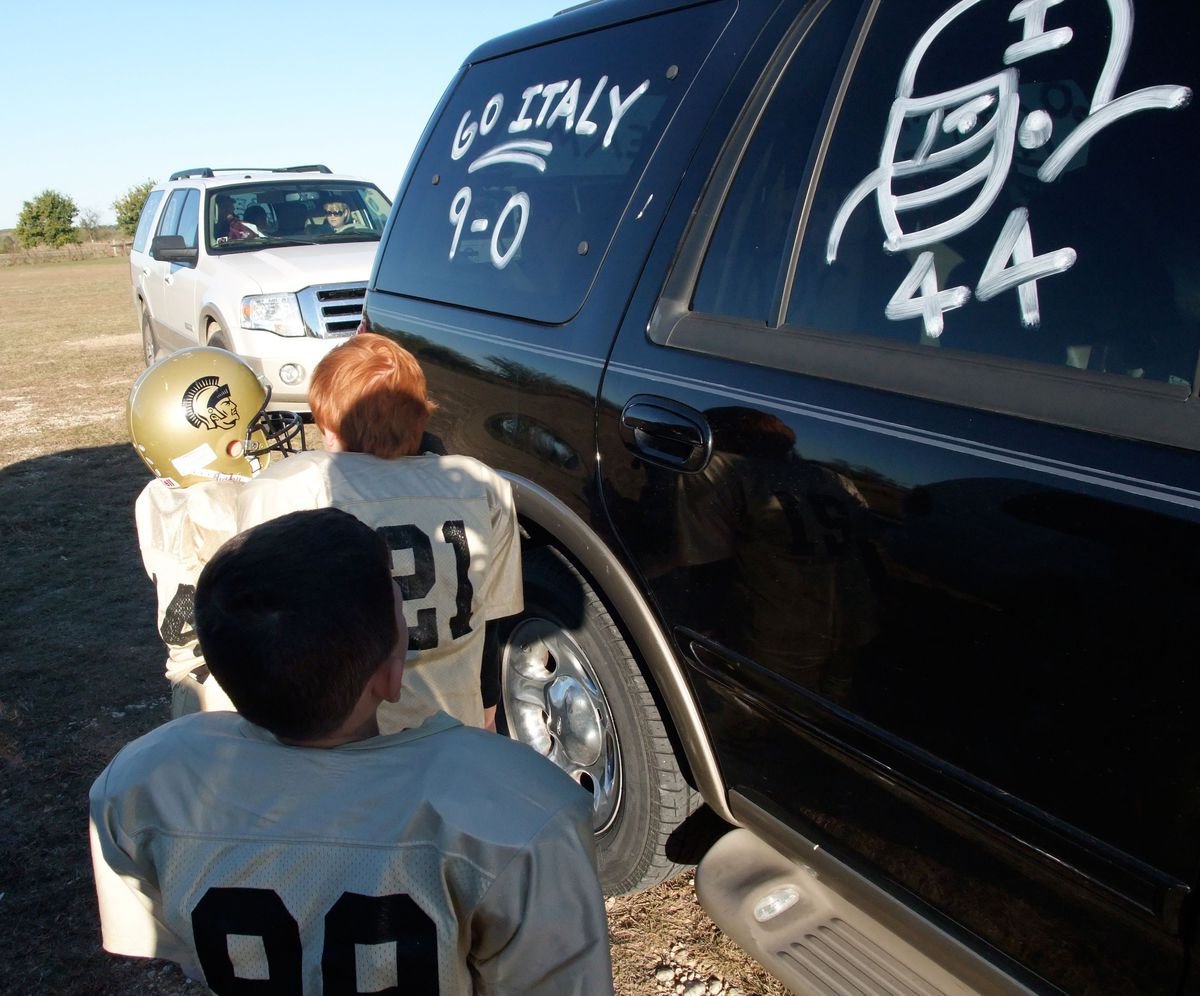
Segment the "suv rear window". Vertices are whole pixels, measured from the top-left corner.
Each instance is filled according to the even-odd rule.
[[[549,323],[564,323],[579,310],[653,148],[728,15],[728,5],[718,2],[604,30],[602,41],[592,33],[474,65],[460,79],[418,161],[393,228],[409,240],[403,252],[381,253],[376,285],[380,290]]]

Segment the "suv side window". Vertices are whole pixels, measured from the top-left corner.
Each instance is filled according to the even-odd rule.
[[[155,213],[164,193],[161,189],[150,191],[143,207],[134,236],[132,247],[132,251],[141,253],[145,250]]]
[[[187,192],[179,220],[177,233],[183,238],[185,245],[189,248],[198,248],[199,212],[200,195],[198,190],[192,189]]]
[[[178,235],[182,237],[187,248],[197,248],[198,221],[200,193],[196,188],[176,190],[172,192],[163,213],[157,235]]]
[[[156,235],[168,235],[177,234],[180,215],[182,211],[186,191],[178,189],[171,192],[160,219]]]
[[[588,34],[471,65],[458,82],[417,164],[391,230],[405,236],[405,250],[380,253],[376,285],[384,291],[548,323],[567,322],[581,307],[620,220],[631,195],[659,138],[729,15],[731,3],[710,3],[604,29],[604,39]]]
[[[803,25],[803,45],[792,52],[787,69],[774,90],[747,149],[722,210],[702,266],[692,302],[695,311],[774,324],[786,250],[796,223],[797,195],[810,163],[810,150],[826,108],[826,95],[859,12],[856,3],[830,3],[813,25]]]
[[[800,45],[782,79],[768,71],[762,85],[776,86],[759,120],[747,113],[715,174],[737,169],[732,185],[711,184],[647,332],[653,342],[784,370],[1129,438],[1200,450],[1200,406],[1192,405],[1200,347],[1200,254],[1191,235],[1200,223],[1200,201],[1183,195],[1176,177],[1200,156],[1195,71],[1179,32],[1200,32],[1200,8],[1142,5],[1135,25],[1119,23],[1125,5],[1060,6],[884,0],[872,5],[847,69],[805,89],[806,69],[830,54],[816,43],[824,20],[860,5],[833,2]],[[806,123],[814,100],[831,108],[813,143],[801,128],[789,135],[789,113]],[[718,228],[703,228],[720,211]]]
[[[964,351],[1190,387],[1196,370],[1200,317],[1196,290],[1200,275],[1195,244],[1200,205],[1173,180],[1182,164],[1195,162],[1200,152],[1194,109],[1186,109],[1191,55],[1170,40],[1200,31],[1197,6],[1140,5],[1127,60],[1103,4],[1009,15],[1007,4],[948,11],[945,0],[882,4],[850,82],[815,194],[787,311],[788,325],[850,336],[867,336],[921,348]]]

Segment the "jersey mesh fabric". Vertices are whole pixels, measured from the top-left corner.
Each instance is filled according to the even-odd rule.
[[[286,747],[234,713],[205,713],[182,718],[127,745],[96,781],[91,794],[93,854],[105,949],[115,953],[175,959],[197,976],[206,974],[197,946],[216,941],[238,979],[278,979],[281,972],[297,969],[275,950],[269,962],[270,924],[259,926],[245,910],[266,897],[298,924],[303,993],[318,993],[338,905],[348,897],[409,903],[433,940],[425,951],[392,937],[388,945],[354,944],[354,991],[372,991],[422,971],[437,975],[440,993],[611,993],[606,920],[592,852],[590,797],[559,770],[525,746],[436,716],[421,728],[331,749]],[[200,914],[237,887],[230,909],[208,918]]]
[[[345,510],[383,533],[393,549],[393,572],[403,587],[410,644],[401,702],[382,704],[378,719],[383,733],[414,727],[441,710],[471,726],[483,725],[480,676],[486,621],[519,613],[523,607],[519,540],[514,503],[508,482],[485,465],[469,457],[427,455],[385,460],[365,454],[315,451],[275,463],[238,492],[238,528],[244,529],[288,512],[330,506]]]

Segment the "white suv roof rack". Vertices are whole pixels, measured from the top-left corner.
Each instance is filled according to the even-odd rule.
[[[298,172],[311,172],[329,174],[333,171],[323,164],[307,164],[279,167],[199,167],[182,170],[172,173],[169,178],[171,181],[193,177],[212,178],[218,173],[261,172],[283,172],[287,173]]]

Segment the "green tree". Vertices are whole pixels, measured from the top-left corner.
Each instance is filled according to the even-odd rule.
[[[30,201],[25,201],[18,219],[16,237],[23,247],[27,247],[44,244],[57,247],[78,241],[79,237],[74,225],[74,219],[78,212],[76,205],[70,198],[56,191],[46,190]]]
[[[156,184],[155,180],[147,179],[146,181],[129,189],[124,195],[113,202],[112,206],[115,211],[118,225],[124,234],[131,236],[135,233],[138,221],[147,198],[151,190]]]

